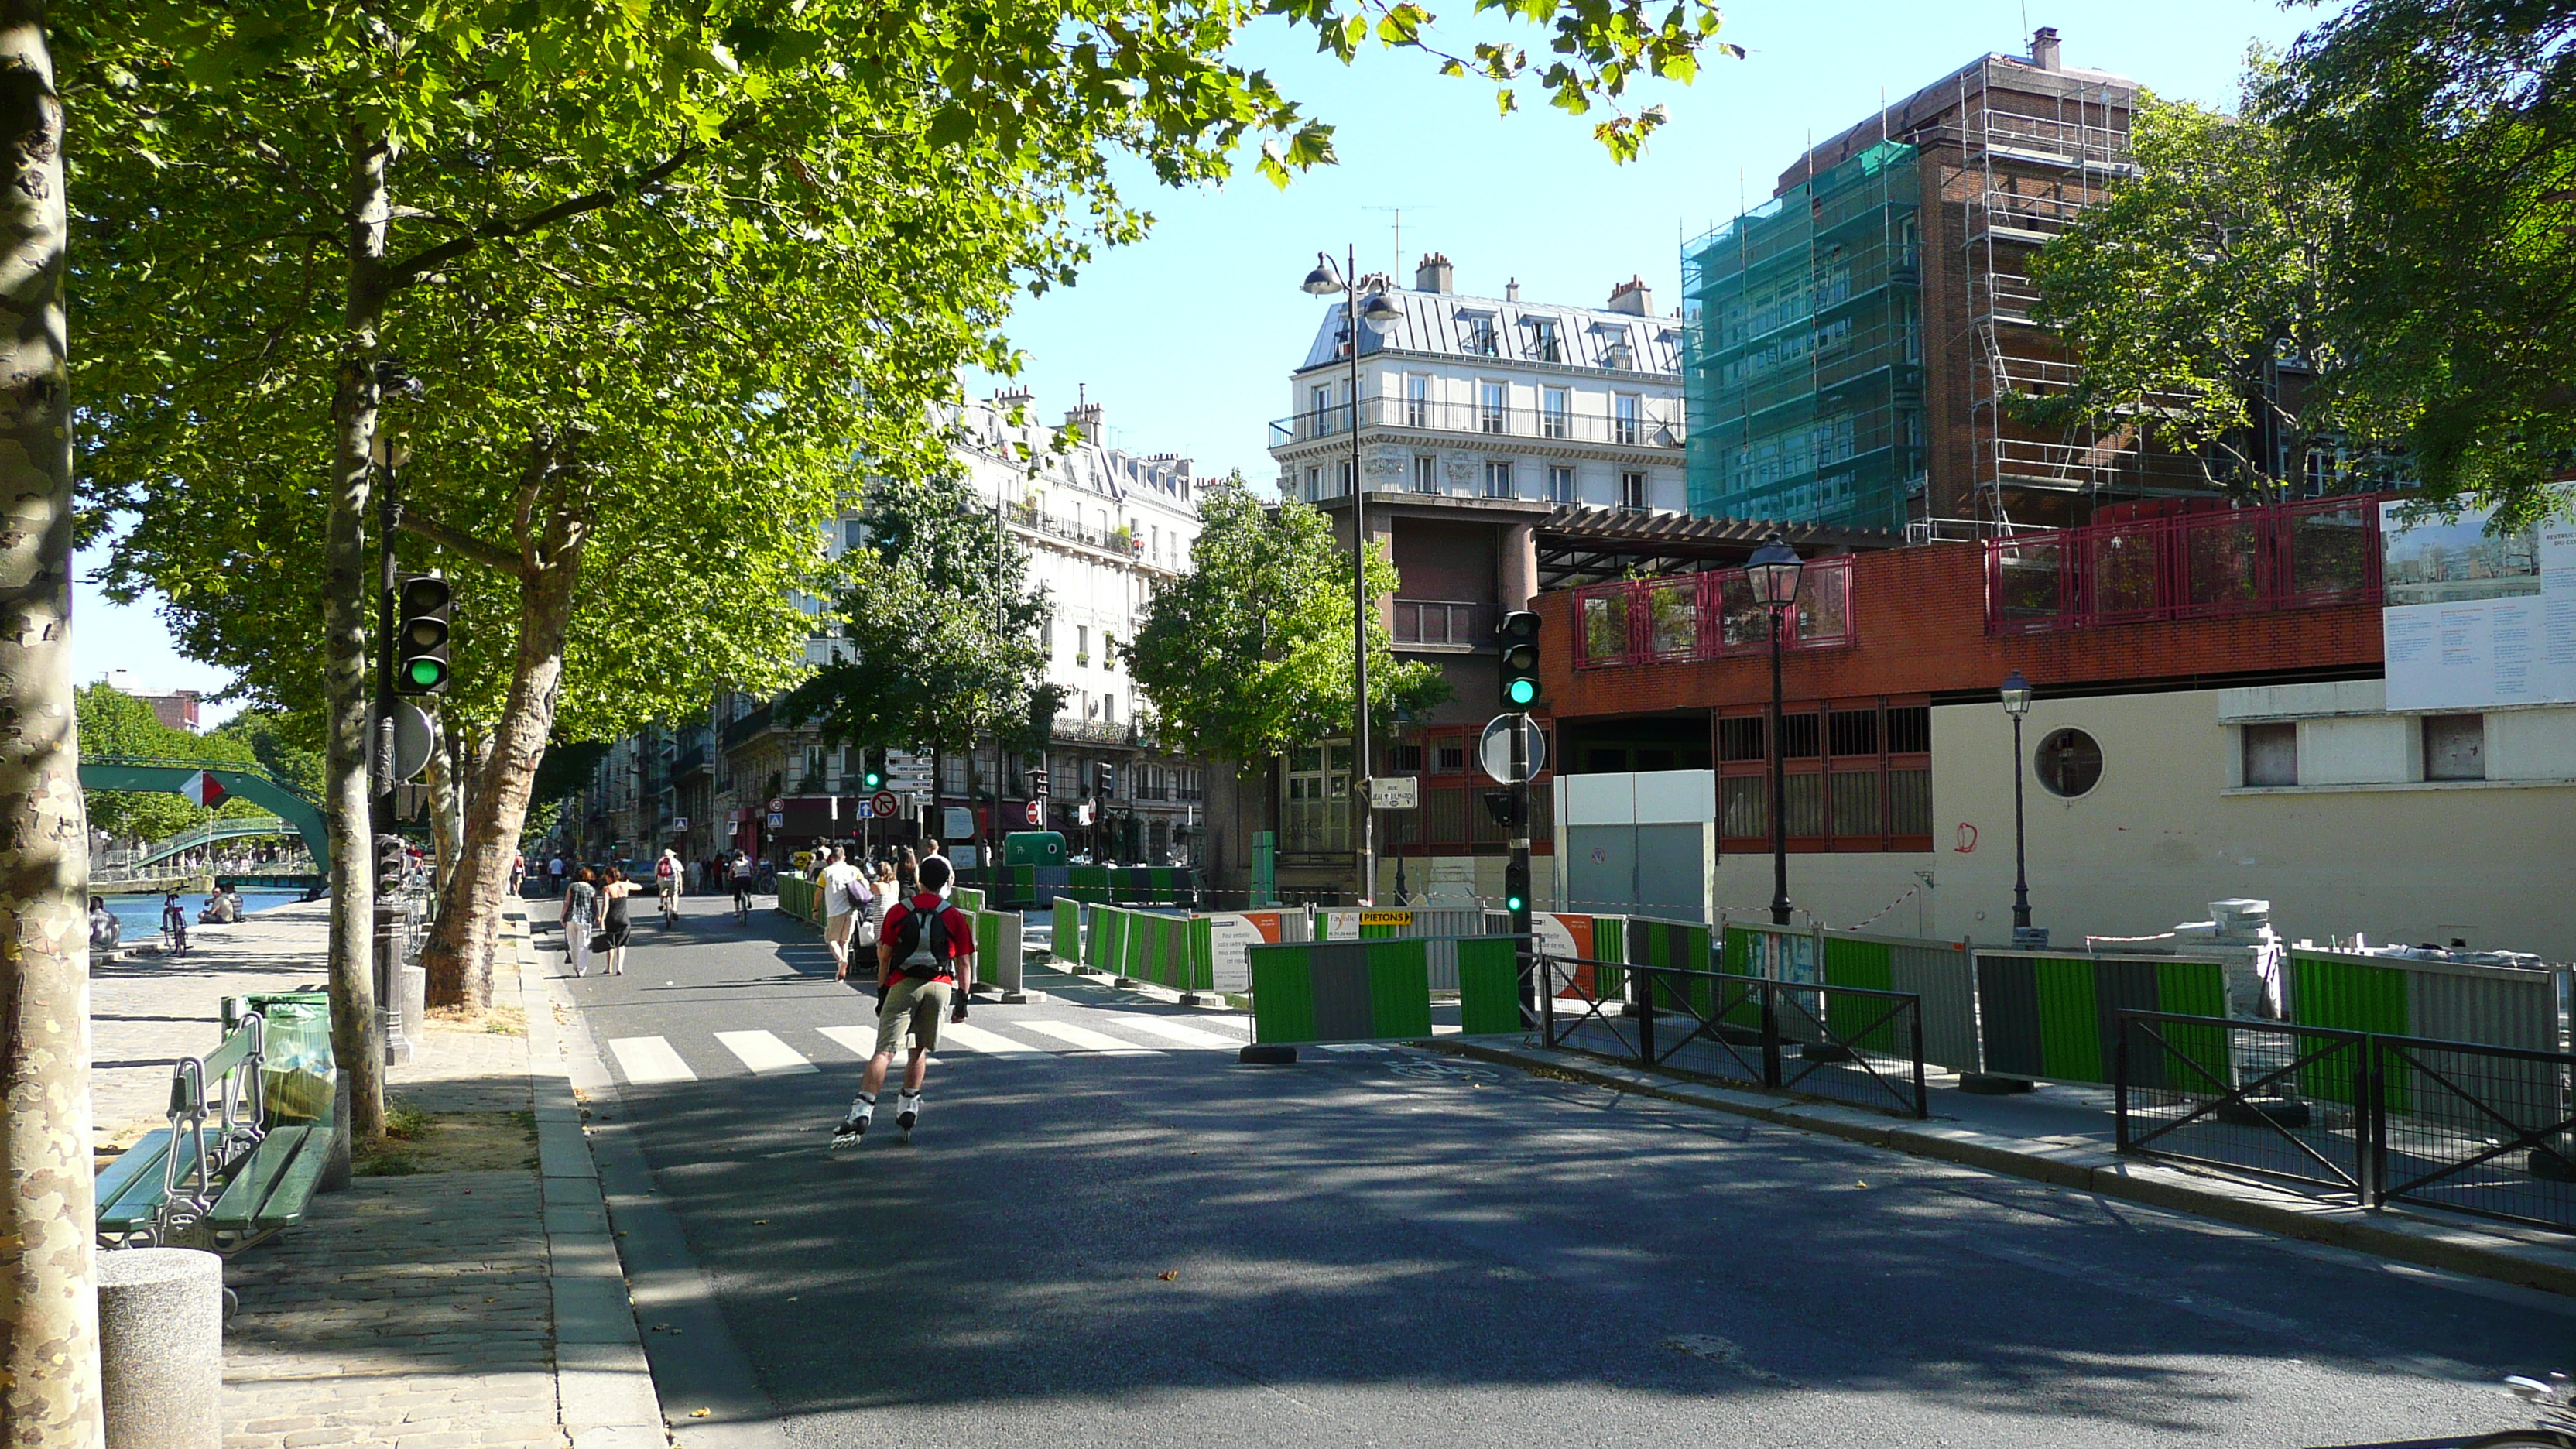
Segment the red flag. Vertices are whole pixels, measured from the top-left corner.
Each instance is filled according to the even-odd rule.
[[[183,785],[181,793],[193,802],[208,808],[217,807],[229,794],[210,771],[200,771]]]

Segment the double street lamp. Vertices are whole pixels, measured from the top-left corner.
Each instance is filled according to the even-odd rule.
[[[1774,891],[1770,909],[1774,925],[1790,925],[1792,909],[1787,887],[1784,750],[1781,736],[1783,709],[1782,654],[1783,617],[1797,595],[1803,560],[1778,531],[1773,531],[1748,561],[1746,570],[1753,597],[1768,613],[1772,694],[1768,722],[1770,769],[1769,811],[1774,870]]]
[[[2021,671],[2015,669],[2007,676],[1999,691],[2002,705],[2012,721],[2015,770],[2015,817],[2016,871],[2013,918],[2016,946],[2024,945],[2032,931],[2032,919],[2026,874],[2026,844],[2024,820],[2024,774],[2023,723],[2032,703],[2034,688]]]
[[[1383,332],[1404,315],[1382,287],[1371,287],[1363,300],[1353,247],[1349,247],[1343,269],[1337,270],[1327,254],[1319,251],[1316,265],[1302,282],[1302,291],[1315,296],[1341,295],[1344,299],[1344,337],[1349,363],[1350,492],[1352,536],[1352,592],[1354,612],[1354,767],[1351,780],[1353,805],[1359,816],[1357,838],[1359,898],[1365,904],[1375,898],[1374,812],[1370,807],[1371,760],[1366,627],[1373,606],[1366,585],[1367,541],[1359,431],[1361,327],[1364,322],[1372,332]]]

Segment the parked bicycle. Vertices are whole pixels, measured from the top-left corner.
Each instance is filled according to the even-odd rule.
[[[2565,1373],[2552,1373],[2546,1382],[2515,1375],[2504,1380],[2506,1388],[2532,1405],[2538,1414],[2535,1428],[2511,1430],[2463,1441],[2462,1449],[2576,1449],[2576,1383]]]

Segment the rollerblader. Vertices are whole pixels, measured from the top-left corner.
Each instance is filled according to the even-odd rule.
[[[963,912],[943,901],[940,891],[950,883],[951,867],[945,858],[931,857],[920,862],[919,890],[899,903],[883,922],[878,946],[879,1018],[876,1051],[864,1071],[861,1088],[844,1119],[836,1126],[831,1144],[834,1149],[858,1145],[874,1119],[878,1098],[894,1055],[909,1033],[912,1040],[896,1110],[896,1125],[907,1144],[920,1113],[929,1055],[935,1049],[943,1012],[952,1021],[964,1021],[969,1013],[962,984],[970,982],[975,943],[972,923]]]

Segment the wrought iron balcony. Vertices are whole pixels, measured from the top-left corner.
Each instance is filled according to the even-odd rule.
[[[1504,407],[1377,396],[1360,400],[1357,419],[1359,427],[1436,434],[1455,434],[1677,450],[1685,446],[1678,402],[1664,400],[1636,417],[1565,409]],[[1354,409],[1347,403],[1276,419],[1270,424],[1269,447],[1274,452],[1297,443],[1348,434],[1352,430]]]

